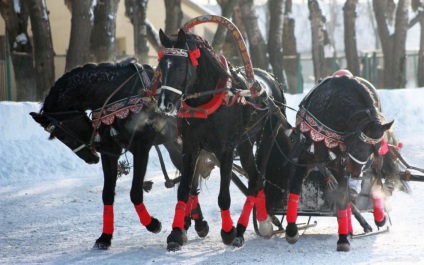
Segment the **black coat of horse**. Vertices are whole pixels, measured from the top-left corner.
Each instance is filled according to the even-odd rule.
[[[158,233],[161,229],[161,222],[150,215],[143,202],[143,186],[150,149],[154,145],[163,144],[168,151],[172,161],[178,170],[181,170],[181,146],[178,139],[175,118],[162,115],[155,112],[156,102],[152,97],[142,98],[138,96],[139,89],[145,89],[150,86],[153,70],[150,66],[137,64],[134,59],[130,58],[118,63],[87,64],[70,71],[57,80],[47,96],[39,113],[31,113],[35,121],[49,132],[51,139],[57,138],[71,149],[75,154],[88,163],[98,163],[100,158],[96,152],[100,152],[104,176],[104,184],[102,196],[104,206],[103,225],[102,235],[97,239],[94,247],[107,250],[110,246],[114,229],[114,217],[113,208],[118,169],[118,160],[124,149],[130,151],[133,155],[133,178],[130,195],[133,204],[142,224],[151,232]],[[92,110],[92,121],[86,114],[86,110]],[[201,212],[197,212],[197,216],[201,218]]]
[[[349,202],[348,182],[349,178],[358,178],[365,163],[371,158],[375,159],[381,156],[379,152],[385,132],[391,128],[393,122],[387,123],[380,111],[380,103],[375,91],[369,88],[370,84],[362,79],[347,75],[328,77],[322,81],[306,96],[300,104],[296,119],[297,144],[296,148],[298,152],[297,165],[294,176],[290,182],[290,191],[287,208],[287,217],[286,238],[289,243],[296,243],[299,235],[296,224],[298,203],[303,181],[313,167],[318,166],[323,168],[336,179],[337,183],[336,197],[335,201],[337,210],[339,229],[338,228],[339,238],[337,245],[337,251],[350,251],[350,245],[347,237],[349,233],[349,223],[350,213],[348,208]],[[383,226],[385,218],[380,199],[374,201],[374,209],[378,209],[378,213],[374,215],[377,226]]]
[[[178,125],[183,141],[183,162],[181,183],[178,189],[178,201],[172,226],[173,230],[167,239],[167,250],[179,250],[182,245],[183,214],[186,210],[189,191],[192,184],[195,165],[201,150],[205,150],[215,155],[219,163],[221,180],[218,202],[221,212],[222,225],[221,234],[224,244],[231,244],[235,246],[241,246],[244,242],[243,236],[246,229],[252,208],[256,206],[261,235],[269,238],[272,234],[272,226],[266,210],[266,204],[263,188],[262,177],[265,172],[267,158],[272,141],[260,141],[261,137],[265,139],[278,134],[278,128],[271,128],[276,121],[270,117],[270,109],[263,105],[263,109],[259,108],[260,104],[247,100],[243,93],[249,92],[249,88],[241,72],[231,67],[222,56],[218,55],[207,42],[200,37],[180,30],[177,36],[168,37],[160,30],[161,43],[165,48],[164,52],[159,54],[159,66],[162,84],[158,102],[159,109],[171,115],[178,115]],[[234,155],[234,149],[240,157],[240,161],[249,178],[247,198],[236,227],[234,227],[230,212],[231,198],[229,188]],[[255,75],[264,87],[269,87],[276,102],[285,103],[282,86],[274,77],[264,71],[256,69]],[[258,146],[258,155],[259,159],[256,163],[252,145],[259,142],[267,142],[266,146]],[[282,141],[282,146],[289,143],[287,136]],[[285,109],[281,107],[278,111],[284,113]]]

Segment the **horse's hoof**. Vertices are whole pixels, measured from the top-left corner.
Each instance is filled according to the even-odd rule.
[[[350,250],[350,244],[348,243],[338,243],[337,246],[337,251],[342,252],[349,252]]]
[[[181,246],[183,246],[176,242],[169,242],[167,245],[167,250],[169,251],[173,251],[173,252],[181,250]]]
[[[183,234],[182,230],[178,229],[179,228],[174,228],[171,232],[169,236],[167,238],[167,250],[170,251],[176,251],[180,250],[182,245],[183,245]]]
[[[386,217],[385,215],[382,221],[376,221],[375,219],[375,223],[377,227],[383,227],[385,225],[386,221]]]
[[[347,237],[349,236],[344,234],[339,234],[339,240],[337,242],[337,251],[347,252],[350,251],[350,244]]]
[[[294,223],[288,223],[288,224],[285,231],[285,237],[287,242],[291,244],[293,244],[297,242],[299,238],[299,235],[297,225]]]
[[[162,227],[161,222],[157,219],[153,217],[150,219],[152,219],[149,225],[146,226],[146,229],[151,232],[156,234],[160,232]]]
[[[243,237],[239,237],[239,236],[235,238],[232,243],[232,246],[238,247],[242,247],[244,243],[244,239]]]
[[[221,231],[221,237],[225,245],[231,245],[236,237],[237,232],[234,226],[233,226],[231,230],[229,232],[225,232],[222,228]]]
[[[196,220],[195,223],[195,229],[199,237],[203,238],[207,236],[209,231],[209,226],[207,221],[205,220]]]
[[[96,241],[93,247],[93,248],[103,250],[108,250],[111,246],[112,234],[106,234],[102,233],[102,234]]]
[[[182,237],[183,243],[189,242],[188,241],[187,230],[185,229],[183,229],[182,232]]]
[[[266,239],[270,239],[272,237],[273,233],[273,226],[271,220],[271,219],[268,215],[268,217],[266,220],[259,222],[258,231],[259,229],[259,234]]]

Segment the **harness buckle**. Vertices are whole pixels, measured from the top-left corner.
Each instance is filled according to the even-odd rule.
[[[55,129],[56,128],[55,125],[53,125],[52,123],[48,125],[45,129],[45,131],[49,132],[47,133],[52,133]]]

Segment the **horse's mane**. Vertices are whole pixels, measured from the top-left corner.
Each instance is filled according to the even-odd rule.
[[[213,84],[222,79],[228,78],[229,76],[226,66],[224,66],[219,58],[221,55],[217,54],[208,41],[195,34],[187,33],[187,43],[190,49],[195,49],[195,47],[199,48],[201,55],[198,60],[199,64],[198,69],[198,79],[199,83],[195,85],[197,85],[200,87],[209,87]]]
[[[378,108],[378,100],[370,89],[356,78],[347,76],[341,76],[339,77],[333,77],[324,81],[317,87],[313,97],[310,97],[305,104],[309,110],[316,114],[319,120],[331,128],[337,131],[348,131],[355,128],[349,128],[350,124],[355,125],[365,119],[373,120],[380,123],[385,122],[384,118]],[[371,118],[367,117],[366,110],[369,110]]]
[[[117,62],[87,63],[87,64],[77,67],[69,71],[59,78],[51,88],[45,100],[41,110],[46,110],[57,109],[58,106],[66,107],[69,103],[69,101],[75,100],[81,89],[85,90],[91,88],[95,82],[104,81],[108,81],[110,82],[117,79],[120,74],[117,70],[124,68],[130,65],[134,65],[137,69],[141,69],[141,65],[136,63],[136,59],[132,57],[129,57]]]

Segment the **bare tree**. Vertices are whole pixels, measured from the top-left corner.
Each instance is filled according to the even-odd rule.
[[[235,9],[239,1],[240,0],[219,0],[217,1],[221,8],[221,15],[224,17],[228,18],[232,17]],[[217,52],[220,52],[223,48],[226,34],[226,28],[221,26],[222,27],[218,27],[213,39],[212,44],[212,45]]]
[[[0,0],[0,12],[6,24],[6,31],[8,39],[9,47],[11,51],[11,57],[13,65],[17,90],[17,95],[16,97],[17,101],[34,101],[38,100],[37,97],[35,77],[35,72],[33,64],[33,49],[27,33],[28,17],[28,11],[26,7],[21,1],[19,5],[14,6],[14,0]]]
[[[360,72],[358,52],[357,47],[356,32],[356,28],[355,24],[357,15],[356,11],[358,0],[346,0],[345,4],[343,8],[344,20],[344,36],[345,52],[347,64],[347,67],[352,74],[359,76]]]
[[[327,75],[325,55],[324,50],[324,46],[327,41],[327,33],[325,28],[325,24],[326,20],[322,13],[319,1],[315,0],[308,0],[308,5],[310,13],[311,32],[312,38],[312,54],[314,70],[314,76],[316,81],[323,77]]]
[[[276,78],[285,84],[286,82],[284,73],[283,62],[283,34],[284,16],[285,0],[269,0],[268,4],[269,8],[270,16],[269,30],[268,43],[268,51],[270,63],[272,67],[272,70]]]
[[[91,32],[90,43],[90,52],[96,62],[115,60],[116,56],[116,16],[119,0],[97,0],[97,4],[94,8],[94,21],[93,28]]]
[[[384,79],[383,86],[386,88],[403,88],[406,84],[406,43],[407,31],[409,27],[408,9],[410,5],[409,0],[399,0],[395,8],[392,7],[396,4],[391,0],[373,0],[373,6],[379,35],[384,57]],[[389,22],[394,19],[394,31],[391,32]]]
[[[148,56],[149,48],[148,43],[147,26],[146,15],[148,0],[125,0],[126,11],[125,13],[127,17],[129,17],[132,24],[134,28],[134,49],[136,58],[143,62],[148,62]]]
[[[42,100],[47,94],[49,90],[55,81],[54,53],[48,12],[43,0],[29,0],[25,2],[28,6],[33,36],[34,50],[35,76],[37,88],[37,99]]]
[[[266,43],[262,35],[258,25],[258,18],[254,4],[253,0],[240,0],[239,4],[241,12],[241,15],[245,29],[247,34],[249,45],[249,49],[252,62],[253,66],[267,70],[269,64],[268,59],[266,55]]]
[[[69,2],[64,2],[72,9],[71,29],[70,40],[67,53],[65,70],[68,71],[74,68],[79,65],[82,65],[86,63],[90,60],[90,46],[87,44],[90,43],[90,38],[93,25],[93,0],[79,1],[72,1],[66,0]]]
[[[412,9],[416,12],[416,16],[411,20],[409,24],[409,28],[413,27],[416,23],[420,23],[420,41],[418,57],[417,81],[417,85],[420,87],[424,87],[424,2],[423,2],[419,0],[412,0],[411,5],[412,5]]]
[[[295,31],[295,18],[291,15],[292,9],[292,0],[286,0],[285,12],[283,30],[283,63],[287,77],[289,92],[293,94],[300,92],[298,88],[302,85],[303,81],[298,78],[302,76],[299,72],[298,52],[297,51]]]
[[[165,4],[166,13],[165,26],[165,33],[169,35],[170,34],[176,34],[180,26],[182,26],[182,21],[183,15],[181,5],[181,0],[164,0]]]

